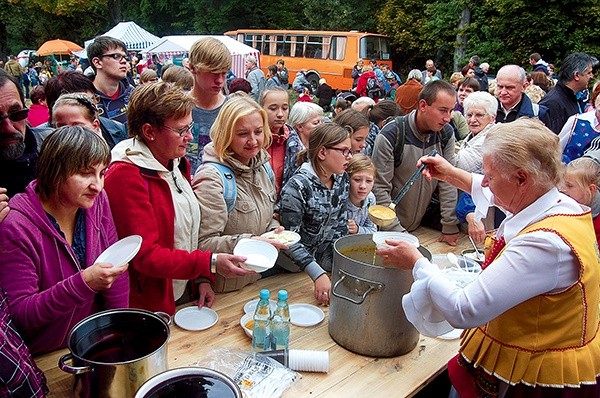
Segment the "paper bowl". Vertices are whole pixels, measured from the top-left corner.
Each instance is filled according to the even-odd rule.
[[[484,259],[480,258],[477,258],[477,254],[476,254],[474,249],[466,249],[461,252],[462,257],[468,258],[473,260],[481,264],[483,263]]]
[[[255,239],[244,239],[239,240],[233,251],[233,254],[239,256],[243,256],[247,258],[246,262],[242,264],[242,268],[258,272],[263,272],[273,267],[278,256],[278,251],[273,245],[267,242]]]
[[[253,333],[252,328],[248,328],[247,326],[250,321],[253,321],[253,314],[245,314],[241,317],[240,322],[240,326],[241,326],[248,337],[252,338]]]
[[[376,245],[377,249],[381,249],[391,247],[385,243],[386,240],[403,240],[413,244],[417,249],[420,245],[419,240],[416,236],[405,232],[383,231],[385,232],[377,232],[373,233],[373,238],[372,238]]]

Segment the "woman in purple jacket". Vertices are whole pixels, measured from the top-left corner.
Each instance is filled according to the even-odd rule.
[[[82,319],[100,310],[127,307],[129,288],[127,265],[95,263],[96,258],[109,246],[118,239],[107,198],[103,190],[105,170],[110,160],[110,149],[101,136],[82,126],[65,126],[50,134],[43,143],[38,163],[38,178],[28,185],[24,193],[15,195],[9,202],[10,211],[2,223],[0,230],[0,284],[6,291],[10,299],[10,311],[17,328],[34,355],[65,347],[72,327]]]

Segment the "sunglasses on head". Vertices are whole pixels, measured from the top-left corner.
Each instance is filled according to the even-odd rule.
[[[29,109],[28,108],[24,108],[19,110],[11,112],[5,115],[0,115],[0,122],[5,119],[9,119],[14,122],[23,121],[26,117],[27,119]]]

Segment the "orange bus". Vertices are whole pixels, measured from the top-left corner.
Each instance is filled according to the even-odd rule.
[[[307,78],[315,90],[321,77],[326,78],[328,84],[334,89],[351,90],[353,81],[351,74],[354,66],[359,58],[366,60],[376,59],[379,63],[385,63],[392,67],[389,38],[383,35],[354,31],[322,31],[300,30],[272,30],[241,29],[225,32],[225,35],[233,38],[260,51],[260,67],[266,74],[268,65],[276,64],[277,60],[282,59],[290,74],[290,86],[297,71],[307,69]]]

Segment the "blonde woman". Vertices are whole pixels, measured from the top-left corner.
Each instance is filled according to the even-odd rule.
[[[280,226],[273,216],[276,194],[272,169],[269,163],[270,157],[266,149],[270,145],[272,138],[266,111],[249,97],[237,97],[231,99],[223,106],[211,130],[212,142],[206,145],[202,164],[195,175],[192,183],[202,216],[198,238],[200,246],[208,250],[232,253],[239,239],[255,237]],[[236,290],[257,280],[260,275],[253,273],[240,278],[228,278],[217,276],[214,288],[217,292]],[[236,197],[225,197],[225,180],[227,173],[235,180]],[[269,241],[279,248],[285,247],[274,241]]]

